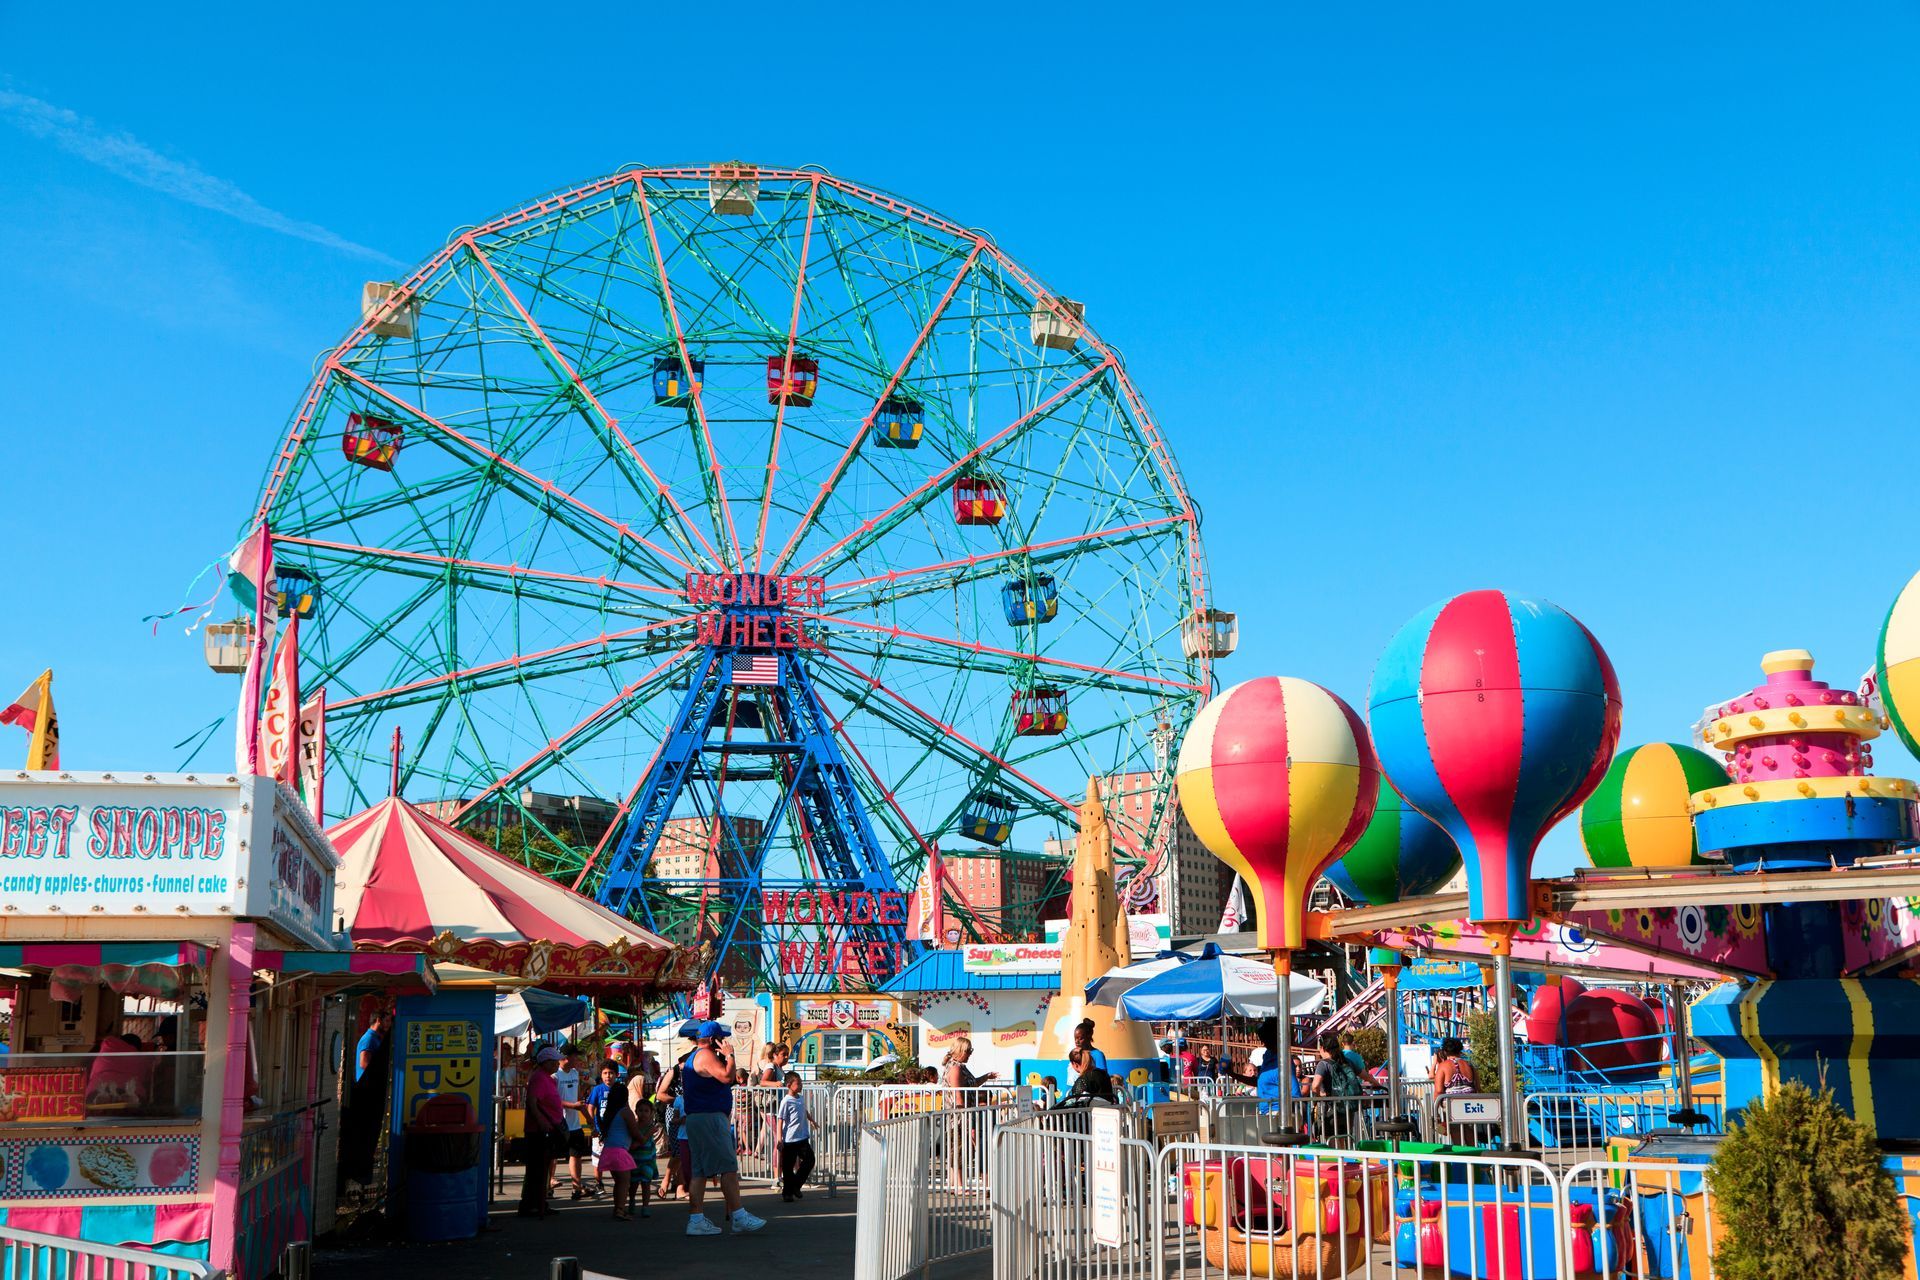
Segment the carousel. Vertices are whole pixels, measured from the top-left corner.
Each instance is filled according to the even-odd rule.
[[[387,1140],[388,1194],[403,1205],[411,1234],[422,1240],[471,1236],[484,1225],[488,1203],[485,1154],[520,1136],[524,1122],[514,1087],[500,1088],[494,997],[503,989],[547,992],[640,1006],[664,996],[693,990],[700,978],[699,953],[671,943],[515,862],[396,795],[333,827],[328,834],[341,859],[335,905],[356,956],[425,957],[440,978],[432,994],[403,995],[394,1002],[392,1029],[375,1049],[386,1061],[371,1064],[355,1084],[343,1126],[339,1158],[347,1179],[372,1178],[372,1156],[383,1131]],[[370,1002],[358,1020],[367,1025],[377,1010]]]

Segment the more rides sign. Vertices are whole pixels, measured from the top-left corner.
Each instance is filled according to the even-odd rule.
[[[330,950],[336,854],[301,802],[268,778],[31,772],[0,779],[0,897],[7,918],[65,916],[250,918],[267,922],[298,944]]]

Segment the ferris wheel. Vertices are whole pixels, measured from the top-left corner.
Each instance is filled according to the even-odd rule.
[[[1068,834],[1088,777],[1122,777],[1141,800],[1114,813],[1123,856],[1150,863],[1169,837],[1170,751],[1204,695],[1230,619],[1209,608],[1197,513],[1147,405],[1076,303],[1049,291],[980,232],[816,169],[716,166],[623,169],[463,230],[403,281],[367,285],[360,324],[324,359],[276,454],[254,513],[317,605],[303,627],[303,686],[326,689],[329,807],[342,814],[385,795],[393,730],[404,735],[404,791],[554,877],[618,899],[617,876],[649,918],[704,915],[744,883],[913,885],[934,850],[1036,860],[1049,836]],[[807,766],[766,745],[800,734],[811,711],[847,796],[785,802]],[[708,840],[694,874],[662,877],[660,854]],[[822,828],[859,820],[848,858],[822,861]],[[966,933],[990,929],[949,893],[948,909]]]

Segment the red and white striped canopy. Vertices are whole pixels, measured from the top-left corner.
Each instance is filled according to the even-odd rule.
[[[335,897],[355,947],[426,947],[446,933],[463,944],[492,943],[502,947],[545,941],[559,948],[607,947],[627,953],[674,950],[667,941],[601,906],[508,859],[396,796],[334,826],[328,833],[342,860]]]

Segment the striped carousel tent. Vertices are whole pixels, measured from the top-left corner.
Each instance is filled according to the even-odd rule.
[[[537,982],[551,990],[595,990],[613,986],[687,990],[697,984],[698,952],[680,947],[498,853],[402,799],[394,796],[332,827],[328,835],[342,859],[335,900],[356,950],[412,951]]]

